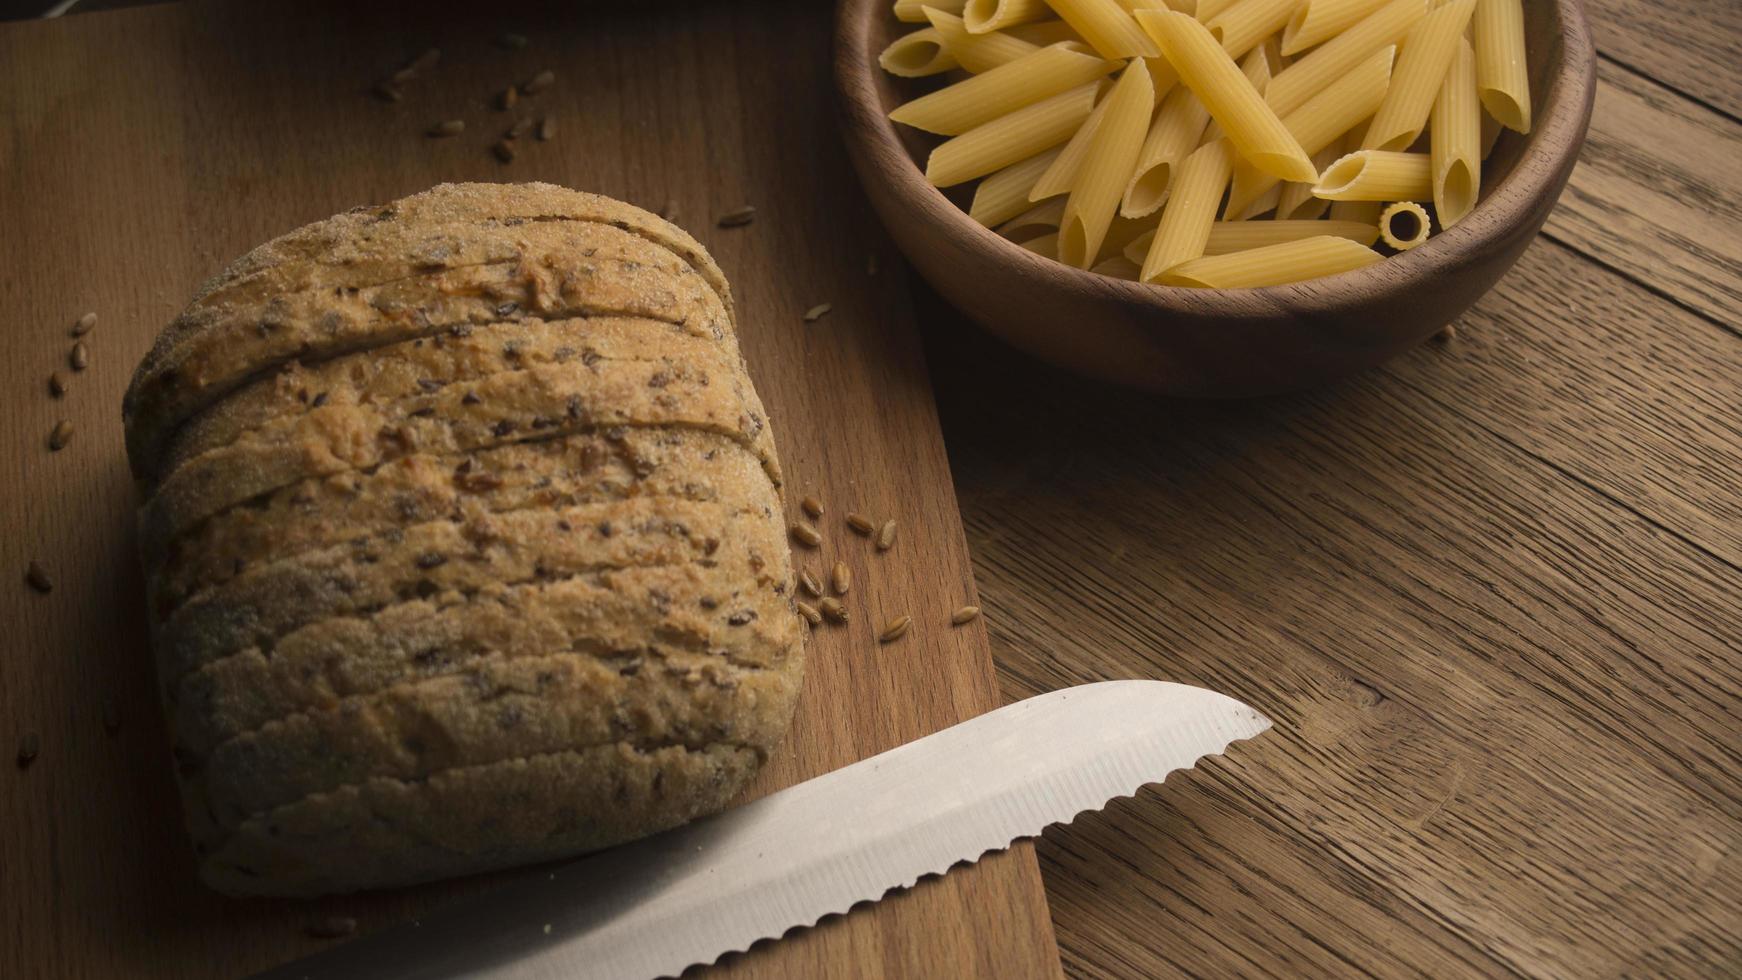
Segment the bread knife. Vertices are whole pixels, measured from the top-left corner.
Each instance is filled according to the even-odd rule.
[[[471,976],[616,980],[670,976],[851,907],[983,855],[1125,795],[1269,728],[1269,721],[1241,702],[1209,690],[1159,681],[1126,680],[1075,686],[1018,702],[706,819],[557,867],[538,869],[499,889],[261,974],[269,980],[371,977],[436,978]]]

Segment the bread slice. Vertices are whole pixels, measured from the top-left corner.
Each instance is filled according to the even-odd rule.
[[[263,290],[258,300],[209,301],[191,308],[165,333],[184,338],[176,346],[147,355],[123,404],[131,438],[128,444],[136,474],[147,481],[155,474],[164,442],[188,417],[290,359],[316,360],[510,317],[636,316],[698,327],[719,338],[723,347],[738,354],[730,316],[718,295],[685,261],[633,234],[609,226],[583,222],[540,222],[514,228],[487,227],[434,233],[444,257],[427,261],[401,256],[394,267],[364,276],[312,269],[301,288]]]
[[[757,507],[655,498],[500,514],[472,513],[462,522],[438,521],[408,528],[386,540],[338,546],[257,567],[187,602],[159,626],[155,634],[167,683],[208,662],[254,645],[268,651],[279,637],[298,627],[328,617],[368,612],[415,597],[554,578],[602,569],[738,559],[750,577],[752,554],[766,566],[765,554],[778,548],[783,540]],[[560,532],[558,521],[572,529]]]
[[[750,414],[726,386],[711,383],[718,366],[702,363],[599,362],[597,372],[572,365],[544,365],[496,374],[477,382],[450,386],[411,405],[323,406],[189,460],[174,470],[141,510],[141,536],[150,551],[216,513],[308,478],[370,468],[415,453],[461,453],[532,439],[626,427],[687,426],[733,437],[756,454],[773,481],[779,478],[778,464],[764,418]]]
[[[330,709],[358,696],[465,670],[485,661],[576,648],[632,665],[646,646],[708,654],[729,664],[750,669],[784,668],[795,656],[800,628],[789,604],[791,586],[784,577],[760,589],[746,590],[740,568],[695,563],[618,570],[407,601],[367,614],[326,619],[296,629],[274,643],[269,657],[255,647],[214,660],[183,677],[172,692],[173,726],[184,757],[204,758],[215,745],[299,712]]]
[[[317,407],[408,402],[411,410],[428,408],[432,394],[452,384],[476,381],[493,374],[536,366],[575,363],[592,369],[600,361],[673,361],[717,364],[720,375],[710,381],[729,385],[740,398],[750,386],[735,357],[723,356],[712,338],[698,333],[670,336],[686,328],[654,320],[615,317],[512,320],[478,326],[460,335],[440,334],[305,365],[292,361],[194,416],[182,426],[167,448],[166,471],[193,456],[229,445],[250,432],[278,424]]]
[[[698,501],[720,500],[722,490],[738,499],[767,482],[759,462],[728,437],[691,429],[628,429],[613,439],[596,432],[514,443],[463,455],[412,454],[368,471],[350,471],[288,485],[246,506],[233,507],[198,524],[163,555],[146,554],[154,618],[163,619],[194,593],[219,585],[254,565],[436,519],[461,520],[465,501],[493,514],[536,507],[546,508],[640,496],[675,496]]]
[[[797,682],[783,671],[740,668],[720,658],[653,647],[610,658],[572,650],[481,661],[458,673],[402,685],[323,710],[295,715],[217,746],[204,769],[205,789],[224,829],[232,829],[246,818],[318,793],[380,777],[420,781],[442,771],[566,749],[625,741],[640,745],[682,745],[693,750],[713,744],[740,745],[766,754],[784,732]]]

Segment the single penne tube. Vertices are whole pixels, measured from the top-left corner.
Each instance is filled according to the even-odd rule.
[[[1289,114],[1283,124],[1307,153],[1316,154],[1340,145],[1339,139],[1366,120],[1383,100],[1389,81],[1395,45],[1374,52],[1337,80]],[[1250,206],[1278,182],[1276,177],[1242,161],[1235,166],[1228,204],[1230,217],[1247,213]]]
[[[1154,220],[1132,219],[1116,215],[1112,220],[1103,239],[1099,257],[1103,259],[1114,254],[1121,254],[1132,240],[1154,231],[1156,224]]]
[[[1048,259],[1057,260],[1058,256],[1057,248],[1059,236],[1055,231],[1018,243],[1020,247]]]
[[[1238,59],[1281,30],[1300,0],[1240,0],[1205,22],[1205,26],[1230,56]]]
[[[1123,256],[1140,266],[1139,278],[1141,278],[1141,266],[1153,241],[1156,230],[1152,228],[1139,235],[1126,244],[1122,250]]]
[[[1160,55],[1156,45],[1137,25],[1129,11],[1115,0],[1048,0],[1052,9],[1098,52],[1107,58],[1122,59]]]
[[[1328,220],[1334,223],[1351,222],[1376,227],[1380,215],[1383,210],[1383,202],[1357,201],[1331,201],[1328,213]]]
[[[1121,254],[1107,257],[1095,265],[1090,271],[1100,275],[1133,282],[1137,281],[1140,274],[1140,266],[1125,256]]]
[[[1412,145],[1426,126],[1431,109],[1458,46],[1463,43],[1463,34],[1477,0],[1447,0],[1413,26],[1402,43],[1386,95],[1364,137],[1363,148],[1403,151]]]
[[[1105,259],[1095,265],[1090,271],[1114,278],[1136,281],[1140,273],[1140,265],[1121,254],[1116,254]]]
[[[926,8],[950,13],[959,14],[965,5],[966,0],[894,0],[893,9],[895,17],[900,21],[914,23],[923,23],[927,21]]]
[[[1249,221],[1275,211],[1279,204],[1282,185],[1280,182],[1271,186],[1266,192],[1253,202],[1239,215],[1228,220],[1241,221]]]
[[[1095,132],[1106,109],[1106,102],[1102,98],[1070,138],[1059,155],[1030,191],[1030,201],[1037,201],[1068,192],[1074,183],[1087,154]]]
[[[1436,98],[1430,118],[1430,154],[1433,170],[1433,202],[1442,230],[1453,226],[1474,208],[1480,193],[1481,157],[1481,110],[1476,88],[1474,54],[1470,44],[1459,37],[1455,54]]]
[[[1274,77],[1265,95],[1266,101],[1279,115],[1286,116],[1380,49],[1396,44],[1427,12],[1429,0],[1392,0],[1344,32],[1303,56]]]
[[[1254,50],[1239,61],[1241,72],[1256,93],[1262,95],[1271,78],[1269,60],[1261,51]],[[1210,143],[1224,137],[1225,133],[1220,123],[1212,121],[1205,130],[1199,145]]]
[[[1040,50],[1039,46],[1001,32],[974,34],[968,31],[962,18],[951,13],[928,8],[928,16],[944,47],[952,58],[968,71],[976,74],[988,71]]]
[[[1051,18],[1052,12],[1044,0],[967,0],[962,11],[963,18],[970,33],[985,33],[1027,23]]]
[[[1280,50],[1280,37],[1273,34],[1261,42],[1260,48],[1263,52],[1266,59],[1268,70],[1272,78],[1286,67],[1286,62]]]
[[[1233,4],[1237,0],[1197,0],[1194,11],[1182,11],[1189,13],[1201,22],[1206,22],[1213,18]]]
[[[1431,195],[1431,159],[1430,154],[1372,150],[1359,150],[1341,157],[1326,170],[1314,189],[1314,194],[1327,200],[1380,201],[1426,198]]]
[[[1064,197],[1056,197],[1032,206],[1028,210],[1000,225],[995,231],[1001,236],[1014,241],[1025,241],[1046,233],[1058,231],[1062,220],[1066,201]]]
[[[922,77],[940,73],[958,67],[959,63],[947,47],[937,28],[925,28],[902,35],[888,45],[879,56],[879,65],[888,73],[902,77]]]
[[[1349,28],[1385,4],[1388,0],[1303,0],[1283,28],[1281,40],[1281,52],[1286,55],[1295,55],[1326,41]]]
[[[1275,209],[1275,218],[1279,221],[1293,219],[1310,220],[1322,217],[1327,211],[1331,202],[1314,196],[1312,184],[1301,182],[1288,182],[1281,185],[1278,199]],[[1315,167],[1322,171],[1342,155],[1342,146],[1333,144],[1315,153],[1312,158]]]
[[[1372,249],[1345,238],[1325,235],[1215,256],[1203,257],[1180,264],[1158,279],[1161,285],[1201,288],[1253,288],[1293,283],[1358,269],[1381,261],[1382,257]]]
[[[1306,220],[1265,221],[1217,222],[1213,224],[1204,249],[1204,255],[1221,255],[1319,236],[1342,237],[1369,247],[1379,238],[1379,230],[1376,224],[1345,221]]]
[[[959,135],[1019,109],[1100,78],[1116,67],[1115,63],[1072,49],[1067,42],[1045,48],[900,105],[888,115],[892,121],[932,133]]]
[[[1168,94],[1178,85],[1179,77],[1177,72],[1166,58],[1157,56],[1143,59],[1151,72],[1152,82],[1156,92],[1158,100]]]
[[[1092,110],[1099,84],[1092,82],[1025,107],[946,141],[934,148],[927,160],[926,177],[934,186],[946,187],[989,174],[1058,145],[1068,139]]]
[[[1141,61],[1131,61],[1106,99],[1108,105],[1091,142],[1088,153],[1068,197],[1061,225],[1058,250],[1060,262],[1086,269],[1095,262],[1143,142],[1153,104],[1150,74]]]
[[[1487,161],[1505,127],[1485,111],[1481,115],[1480,125],[1481,159]]]
[[[1044,46],[1063,41],[1084,41],[1068,24],[1061,20],[1053,19],[1020,24],[1006,29],[1004,33],[1036,46]]]
[[[1188,16],[1168,11],[1141,10],[1135,15],[1180,75],[1183,83],[1192,89],[1224,130],[1234,149],[1256,167],[1284,179],[1307,180],[1317,177],[1309,158],[1272,109],[1245,78],[1240,69],[1203,25]]]
[[[1004,168],[988,176],[977,186],[969,211],[970,218],[987,227],[995,227],[1023,213],[1031,207],[1028,195],[1033,185],[1050,165],[1063,148],[1056,147]]]
[[[1208,111],[1188,88],[1180,86],[1170,93],[1157,110],[1139,154],[1138,163],[1122,197],[1120,214],[1130,218],[1139,218],[1154,213],[1165,202],[1177,164],[1198,145],[1209,118]]]
[[[1226,139],[1196,149],[1181,163],[1168,203],[1164,208],[1154,237],[1142,263],[1141,281],[1153,282],[1174,265],[1196,258],[1202,254],[1232,169],[1233,149]]]
[[[1478,0],[1472,22],[1473,43],[1480,100],[1489,113],[1505,127],[1527,134],[1531,129],[1532,113],[1521,0]]]
[[[1398,201],[1386,207],[1380,216],[1378,226],[1381,239],[1387,246],[1400,251],[1411,249],[1425,242],[1430,234],[1430,220],[1427,212],[1420,204],[1413,201]]]

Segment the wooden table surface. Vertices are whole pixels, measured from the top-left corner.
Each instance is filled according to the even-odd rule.
[[[1007,698],[1103,678],[1152,677],[1209,685],[1249,701],[1277,721],[1276,731],[1230,758],[1046,833],[1038,846],[1066,972],[1080,977],[1374,975],[1711,976],[1742,971],[1742,227],[1742,7],[1731,0],[1588,0],[1602,59],[1595,117],[1580,166],[1546,231],[1502,284],[1459,321],[1455,339],[1426,346],[1377,371],[1313,394],[1229,404],[1182,403],[1104,389],[1027,361],[974,329],[915,284],[957,489]]]
[[[1375,975],[1742,975],[1742,117],[1742,5],[1732,0],[1587,0],[1601,56],[1595,114],[1581,162],[1546,231],[1499,286],[1458,322],[1455,340],[1426,345],[1382,369],[1312,394],[1231,404],[1177,403],[1082,382],[1014,355],[923,293],[921,318],[976,574],[1009,699],[1106,677],[1152,677],[1208,685],[1249,701],[1276,721],[1276,730],[1223,763],[1048,832],[1038,845],[1066,973],[1077,977]]]

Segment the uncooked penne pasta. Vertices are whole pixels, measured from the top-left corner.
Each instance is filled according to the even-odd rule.
[[[1019,243],[1020,247],[1043,257],[1054,260],[1058,258],[1057,248],[1059,235],[1053,232]]]
[[[1152,214],[1165,202],[1177,164],[1198,145],[1209,118],[1208,111],[1187,86],[1178,86],[1166,97],[1156,112],[1140,152],[1137,166],[1122,198],[1120,213],[1126,217],[1137,218]]]
[[[1179,265],[1158,279],[1162,285],[1202,288],[1252,288],[1287,284],[1358,269],[1383,260],[1373,249],[1341,237],[1315,236],[1295,241],[1216,256],[1202,257]]]
[[[1310,220],[1322,217],[1328,210],[1330,202],[1312,195],[1313,185],[1305,182],[1288,182],[1281,185],[1275,211],[1276,221],[1297,220]],[[1343,154],[1341,145],[1333,144],[1318,151],[1312,158],[1315,167],[1322,171]]]
[[[1273,78],[1265,97],[1267,103],[1280,115],[1286,116],[1380,49],[1396,44],[1427,12],[1429,0],[1392,0],[1355,25],[1299,59]]]
[[[971,74],[985,72],[1040,50],[1039,46],[1001,32],[974,34],[968,31],[962,18],[951,13],[928,9],[929,19],[942,44],[952,58]]]
[[[1053,19],[1020,24],[1006,29],[1004,33],[1036,46],[1044,46],[1063,41],[1084,41],[1067,23],[1061,20]]]
[[[1256,200],[1250,203],[1244,212],[1229,220],[1244,221],[1261,217],[1276,210],[1279,204],[1282,184],[1279,182],[1274,184],[1262,195]]]
[[[1474,54],[1471,45],[1461,37],[1432,109],[1429,144],[1433,170],[1433,202],[1442,230],[1453,226],[1471,211],[1479,198],[1481,166],[1480,129],[1481,112],[1476,89]]]
[[[1121,254],[1116,254],[1105,259],[1094,266],[1090,271],[1115,278],[1136,281],[1140,274],[1140,266],[1129,258]]]
[[[1154,238],[1142,264],[1141,281],[1153,282],[1174,265],[1201,256],[1232,168],[1233,149],[1226,139],[1198,148],[1181,163],[1170,198],[1164,209]]]
[[[1363,141],[1363,149],[1404,150],[1412,145],[1425,127],[1434,101],[1475,6],[1476,0],[1447,0],[1413,26],[1402,43],[1385,99],[1376,112]]]
[[[1026,23],[1050,18],[1052,12],[1043,0],[967,0],[963,9],[963,18],[969,31],[973,33],[984,33]]]
[[[1153,233],[1157,224],[1154,220],[1131,219],[1116,215],[1112,220],[1103,239],[1100,251],[1100,259],[1115,254],[1122,254],[1127,245],[1133,240],[1141,236]]]
[[[1380,236],[1386,245],[1400,251],[1411,249],[1426,241],[1430,233],[1429,217],[1425,209],[1415,201],[1398,201],[1385,208],[1379,219]]]
[[[1188,13],[1201,22],[1206,22],[1213,18],[1221,12],[1231,6],[1237,0],[1198,0],[1194,11],[1180,11]]]
[[[1268,37],[1281,30],[1300,0],[1240,0],[1205,22],[1205,26],[1230,56],[1238,59],[1256,47]]]
[[[1281,39],[1281,53],[1292,56],[1317,45],[1341,33],[1384,5],[1388,0],[1302,0],[1284,27]]]
[[[1345,238],[1370,248],[1379,238],[1379,229],[1374,222],[1323,220],[1276,220],[1265,221],[1215,222],[1212,226],[1204,248],[1204,256],[1220,255],[1325,235]],[[1124,249],[1124,255],[1134,261],[1142,260],[1155,235],[1152,230],[1132,240]]]
[[[1114,0],[1049,0],[1050,5],[1062,20],[1070,25],[1088,44],[1105,57],[1121,59],[1159,55],[1159,50],[1137,25],[1129,11]]]
[[[1328,168],[1314,189],[1315,195],[1329,200],[1384,201],[1425,198],[1431,195],[1431,159],[1430,154],[1372,150],[1360,150],[1341,157]]]
[[[977,186],[969,211],[970,218],[983,225],[993,227],[1010,220],[1030,209],[1029,191],[1063,148],[1054,148],[1004,168],[988,176]]]
[[[934,27],[906,33],[896,39],[879,55],[879,65],[887,72],[902,77],[923,77],[947,71],[958,66],[958,61],[947,48],[939,31]]]
[[[1089,115],[1072,135],[1059,155],[1030,191],[1030,201],[1037,201],[1068,192],[1073,185],[1087,154],[1095,132],[1107,107],[1104,99],[1097,103]]]
[[[1269,58],[1261,51],[1254,50],[1241,59],[1239,63],[1242,74],[1255,92],[1262,95],[1270,80]],[[1200,141],[1200,145],[1223,138],[1225,134],[1220,123],[1212,121],[1207,127]]]
[[[1077,129],[1092,110],[1099,83],[1092,82],[1025,107],[946,141],[932,150],[927,162],[926,177],[935,186],[946,187],[994,172],[1064,142]]]
[[[1319,92],[1285,118],[1284,125],[1306,152],[1315,154],[1339,144],[1340,137],[1369,117],[1382,101],[1388,84],[1395,47],[1388,46],[1374,52],[1336,81]],[[1277,178],[1242,161],[1235,166],[1228,204],[1229,217],[1250,213],[1249,206],[1277,183]]]
[[[1251,87],[1238,67],[1204,26],[1188,16],[1172,12],[1141,10],[1135,15],[1182,77],[1182,82],[1191,88],[1222,127],[1234,148],[1256,167],[1284,179],[1305,180],[1316,178],[1309,158],[1264,99]]]
[[[924,23],[927,19],[925,11],[928,7],[933,9],[950,13],[960,13],[967,0],[895,0],[893,7],[895,17],[900,21],[914,23]]]
[[[1501,134],[1505,127],[1485,111],[1481,114],[1480,129],[1480,136],[1481,160],[1486,161],[1491,154]]]
[[[1372,226],[1376,226],[1380,215],[1383,210],[1383,202],[1357,201],[1331,201],[1328,213],[1329,221],[1334,223],[1349,222]]]
[[[1067,42],[1048,47],[906,103],[889,113],[892,121],[942,135],[959,135],[1017,110],[1099,78],[1116,68],[1118,64],[1075,49]]]
[[[1031,207],[1026,211],[999,226],[995,231],[1001,236],[1014,241],[1025,241],[1046,233],[1057,232],[1063,218],[1066,200],[1063,196],[1053,198]]]
[[[1108,106],[1091,141],[1089,151],[1070,192],[1060,227],[1059,256],[1062,262],[1085,269],[1094,264],[1144,140],[1153,100],[1150,74],[1140,61],[1131,61],[1106,99]]]
[[[1473,43],[1480,100],[1487,111],[1506,127],[1521,133],[1530,132],[1532,115],[1521,0],[1478,0],[1473,20]]]

